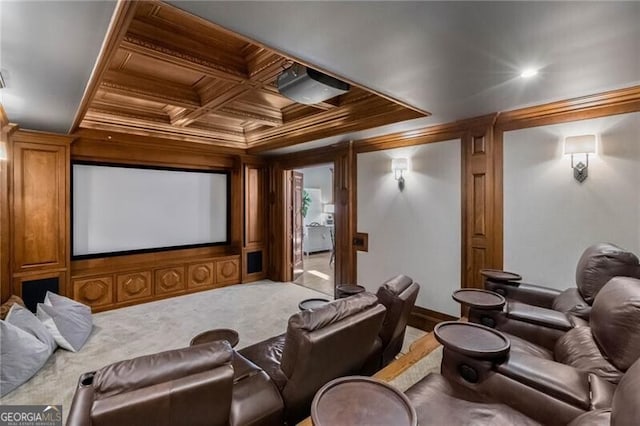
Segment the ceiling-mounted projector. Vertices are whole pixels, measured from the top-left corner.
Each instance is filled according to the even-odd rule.
[[[349,84],[300,64],[294,64],[279,75],[277,82],[279,92],[286,97],[299,103],[310,105],[322,102],[344,93],[351,89]]]

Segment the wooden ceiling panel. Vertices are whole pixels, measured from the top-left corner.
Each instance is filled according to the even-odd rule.
[[[202,72],[193,71],[179,66],[146,56],[133,53],[124,68],[124,71],[141,75],[151,76],[157,79],[167,81],[186,86],[192,86],[198,82],[203,76]]]
[[[276,85],[277,77],[293,63],[293,59],[172,6],[156,1],[139,3],[132,20],[118,32],[124,35],[107,60],[109,70],[101,74],[97,90],[79,127],[131,133],[218,146],[242,148],[257,152],[419,117],[427,114],[400,105],[366,89],[354,86],[345,94],[315,105],[299,104],[279,94]]]

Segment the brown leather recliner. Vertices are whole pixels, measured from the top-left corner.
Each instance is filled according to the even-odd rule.
[[[231,409],[234,373],[231,363],[233,351],[227,342],[216,342],[151,355],[114,363],[95,372],[83,374],[80,378],[73,400],[67,422],[67,426],[130,425],[174,426],[178,424],[199,425],[228,425]]]
[[[413,281],[413,279],[404,275],[399,275],[384,283],[378,290],[376,294],[380,303],[384,305],[387,310],[385,318],[381,329],[379,335],[382,345],[379,369],[389,364],[401,350],[403,345],[406,329],[411,312],[415,304],[420,288],[419,284]]]
[[[337,300],[315,310],[307,310],[290,316],[286,333],[240,350],[240,354],[266,371],[278,388],[283,398],[285,409],[285,419],[293,425],[309,415],[311,402],[316,392],[329,381],[342,376],[358,373],[372,353],[380,349],[378,335],[386,310],[383,305],[379,304],[376,296],[369,293],[361,293],[350,297]]]
[[[558,379],[571,379],[567,386],[553,386],[560,380],[554,380],[547,390],[550,394],[546,397],[537,390],[541,380],[545,379],[544,375],[538,376],[531,374],[532,382],[517,387],[506,375],[498,380],[491,377],[485,379],[495,390],[492,396],[484,395],[437,374],[430,374],[405,392],[416,410],[419,425],[487,425],[498,426],[554,424],[566,424],[570,421],[569,426],[634,426],[640,423],[640,361],[636,361],[626,373],[617,388],[604,391],[596,386],[597,380],[589,384],[595,394],[589,398],[584,392],[585,387],[584,376],[567,373]],[[587,411],[576,416],[571,413],[571,409],[565,404],[553,397],[554,393],[559,396],[566,391],[572,392],[574,398],[584,398],[585,404],[590,404]],[[504,385],[504,390],[499,392],[499,387]],[[574,391],[569,390],[575,385]]]
[[[590,327],[582,326],[570,329],[558,339],[552,351],[528,341],[506,333],[511,342],[511,352],[519,352],[569,365],[584,371],[591,372],[613,383],[617,383],[625,372],[640,356],[640,280],[627,277],[617,277],[610,280],[600,291],[593,305]],[[540,333],[544,333],[544,328],[540,327]]]
[[[249,425],[274,426],[283,424],[283,404],[279,393],[267,375],[259,368],[232,350],[226,341],[218,341],[150,355],[115,363],[94,372],[82,375],[75,393],[66,426],[127,426],[221,425],[242,426]]]
[[[508,275],[495,271],[487,270],[485,273],[485,289],[497,292],[507,298],[509,302],[516,301],[574,315],[588,321],[592,304],[601,288],[612,278],[618,276],[624,276],[640,278],[640,262],[637,256],[630,252],[611,243],[597,243],[587,248],[580,257],[576,269],[575,281],[576,286],[562,291],[551,288],[510,280]]]

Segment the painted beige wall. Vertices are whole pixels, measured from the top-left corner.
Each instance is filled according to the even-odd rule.
[[[452,300],[451,293],[460,286],[461,229],[461,147],[459,140],[450,141],[398,149],[359,154],[357,158],[358,231],[369,233],[369,253],[359,252],[357,256],[358,282],[374,293],[385,280],[399,273],[409,275],[422,285],[416,305],[451,315],[459,315],[459,305]],[[406,175],[406,187],[401,193],[391,170],[391,160],[394,156],[410,158],[411,169]]]
[[[640,112],[596,119],[506,132],[504,139],[504,268],[521,273],[527,281],[562,289],[575,285],[575,266],[583,250],[594,242],[609,241],[640,254]],[[570,166],[570,156],[563,156],[563,141],[565,136],[586,134],[595,133],[600,135],[597,156],[590,157],[589,176],[582,184],[574,180]]]

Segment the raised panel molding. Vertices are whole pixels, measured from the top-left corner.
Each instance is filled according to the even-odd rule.
[[[14,273],[45,269],[66,267],[66,237],[67,224],[66,220],[67,153],[67,148],[63,146],[27,143],[20,142],[14,144],[13,191],[13,229]]]
[[[117,275],[117,298],[118,302],[122,302],[141,298],[150,297],[152,293],[151,278],[151,271],[143,271]]]
[[[79,301],[92,307],[96,307],[108,305],[113,303],[113,278],[109,275],[104,277],[97,277],[85,279],[73,280],[73,289],[74,299]]]
[[[202,263],[192,264],[188,266],[188,287],[191,288],[208,287],[214,284],[214,262],[204,262]]]
[[[473,206],[474,236],[485,236],[486,201],[485,197],[486,191],[486,174],[473,174]]]
[[[182,265],[178,267],[173,267],[161,269],[155,271],[155,294],[164,294],[182,291],[185,289],[185,269]]]
[[[216,284],[224,284],[228,283],[237,282],[240,278],[239,259],[231,259],[229,260],[222,260],[216,262]]]

